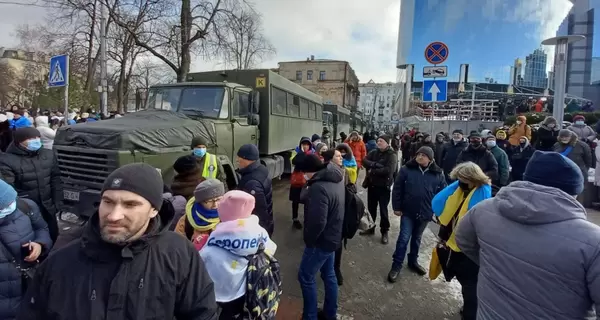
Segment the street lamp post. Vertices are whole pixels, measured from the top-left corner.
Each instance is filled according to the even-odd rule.
[[[570,35],[568,36],[562,36],[550,38],[542,41],[542,45],[551,46],[551,45],[555,46],[556,53],[555,54],[554,93],[553,116],[558,122],[559,128],[562,129],[564,117],[564,108],[566,88],[567,69],[568,49],[568,45],[575,42],[585,39],[585,36],[579,35]]]

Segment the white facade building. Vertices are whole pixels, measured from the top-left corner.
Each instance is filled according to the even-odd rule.
[[[372,122],[375,126],[380,128],[390,124],[392,115],[394,112],[394,104],[395,100],[398,96],[398,87],[394,82],[380,83],[375,83],[372,79],[367,83],[359,83],[359,89],[360,95],[358,105],[358,110],[363,112],[363,116],[368,122]]]

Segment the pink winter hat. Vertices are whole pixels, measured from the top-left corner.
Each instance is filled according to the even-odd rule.
[[[244,219],[250,217],[255,207],[255,200],[253,196],[243,191],[233,190],[226,193],[225,194],[219,203],[218,210],[219,217],[221,222],[234,221],[232,220]]]

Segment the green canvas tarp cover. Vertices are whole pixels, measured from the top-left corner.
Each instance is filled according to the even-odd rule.
[[[111,150],[133,150],[154,153],[159,153],[164,149],[176,147],[189,147],[193,137],[200,136],[205,138],[211,144],[215,143],[214,125],[209,121],[191,119],[182,114],[164,110],[147,110],[128,114],[120,118],[78,124],[60,128],[54,140],[54,145],[73,146]]]

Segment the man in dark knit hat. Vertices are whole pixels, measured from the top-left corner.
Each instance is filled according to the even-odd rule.
[[[459,222],[455,234],[456,243],[462,252],[479,265],[477,296],[479,303],[477,309],[477,319],[554,319],[559,313],[561,319],[579,319],[594,318],[592,309],[600,311],[600,254],[598,245],[600,241],[600,227],[587,220],[585,208],[574,198],[584,190],[584,180],[580,168],[571,160],[556,152],[536,151],[530,160],[523,176],[524,181],[516,181],[501,189],[494,198],[481,202],[471,209]]]
[[[148,164],[137,163],[124,166],[114,171],[107,177],[102,190],[99,208],[86,225],[81,238],[52,254],[37,271],[27,296],[23,299],[19,319],[38,319],[67,318],[90,319],[96,318],[109,319],[218,319],[218,308],[215,300],[214,286],[197,251],[184,237],[167,230],[174,213],[172,205],[162,199],[163,181],[157,170]]]
[[[267,168],[260,161],[259,151],[256,145],[252,144],[247,144],[240,147],[237,153],[237,159],[240,177],[238,185],[238,189],[247,192],[255,197],[255,207],[252,213],[258,216],[260,226],[266,229],[270,237],[273,235],[274,229],[272,190],[272,181]]]
[[[0,156],[0,178],[12,186],[16,190],[20,197],[25,197],[35,202],[38,206],[42,215],[48,226],[52,241],[56,243],[59,233],[59,229],[56,216],[61,209],[63,200],[63,188],[57,159],[53,151],[48,149],[42,148],[42,144],[39,131],[32,127],[23,127],[13,131],[13,141],[2,156]]]
[[[205,178],[209,178],[221,180],[227,188],[226,174],[222,165],[217,155],[212,154],[207,152],[208,142],[206,138],[199,136],[193,138],[191,142],[192,154],[196,157],[198,164],[202,170],[202,176]]]
[[[391,197],[391,186],[393,185],[398,166],[397,152],[392,149],[390,145],[391,141],[391,136],[387,135],[381,135],[377,140],[377,148],[369,152],[367,156],[362,162],[367,171],[365,181],[362,185],[367,187],[367,203],[368,211],[376,222],[378,206],[381,218],[380,221],[381,241],[384,245],[388,243],[388,233],[390,226],[388,211],[388,207]],[[361,235],[373,235],[375,232],[375,226],[372,229],[360,232]]]
[[[463,131],[460,129],[455,129],[452,133],[452,139],[448,142],[444,144],[440,158],[442,162],[437,164],[443,169],[446,179],[448,184],[451,180],[449,174],[452,170],[457,165],[457,161],[458,157],[462,151],[466,149],[468,145],[464,140]]]
[[[487,148],[480,133],[472,131],[468,138],[469,142],[468,147],[460,153],[457,159],[457,164],[470,161],[478,165],[482,170],[490,179],[494,180],[498,178],[498,164],[494,156]]]
[[[415,158],[407,162],[400,170],[394,184],[392,195],[392,205],[395,215],[401,217],[400,231],[393,256],[392,266],[388,276],[388,282],[396,282],[403,265],[410,242],[410,251],[408,255],[408,268],[421,276],[426,275],[426,270],[418,262],[418,258],[422,235],[428,224],[433,218],[432,200],[435,195],[447,186],[442,169],[434,162],[434,152],[429,146],[423,146],[417,150]]]
[[[342,236],[345,207],[344,169],[333,163],[325,166],[317,156],[312,154],[306,156],[302,164],[303,170],[308,177],[307,188],[303,190],[302,195],[304,202],[304,242],[306,247],[299,267],[298,276],[304,301],[304,319],[332,319],[336,319],[338,302],[338,282],[335,271],[335,252],[342,246]],[[317,315],[317,286],[315,280],[319,270],[325,286],[325,296],[322,314]]]

